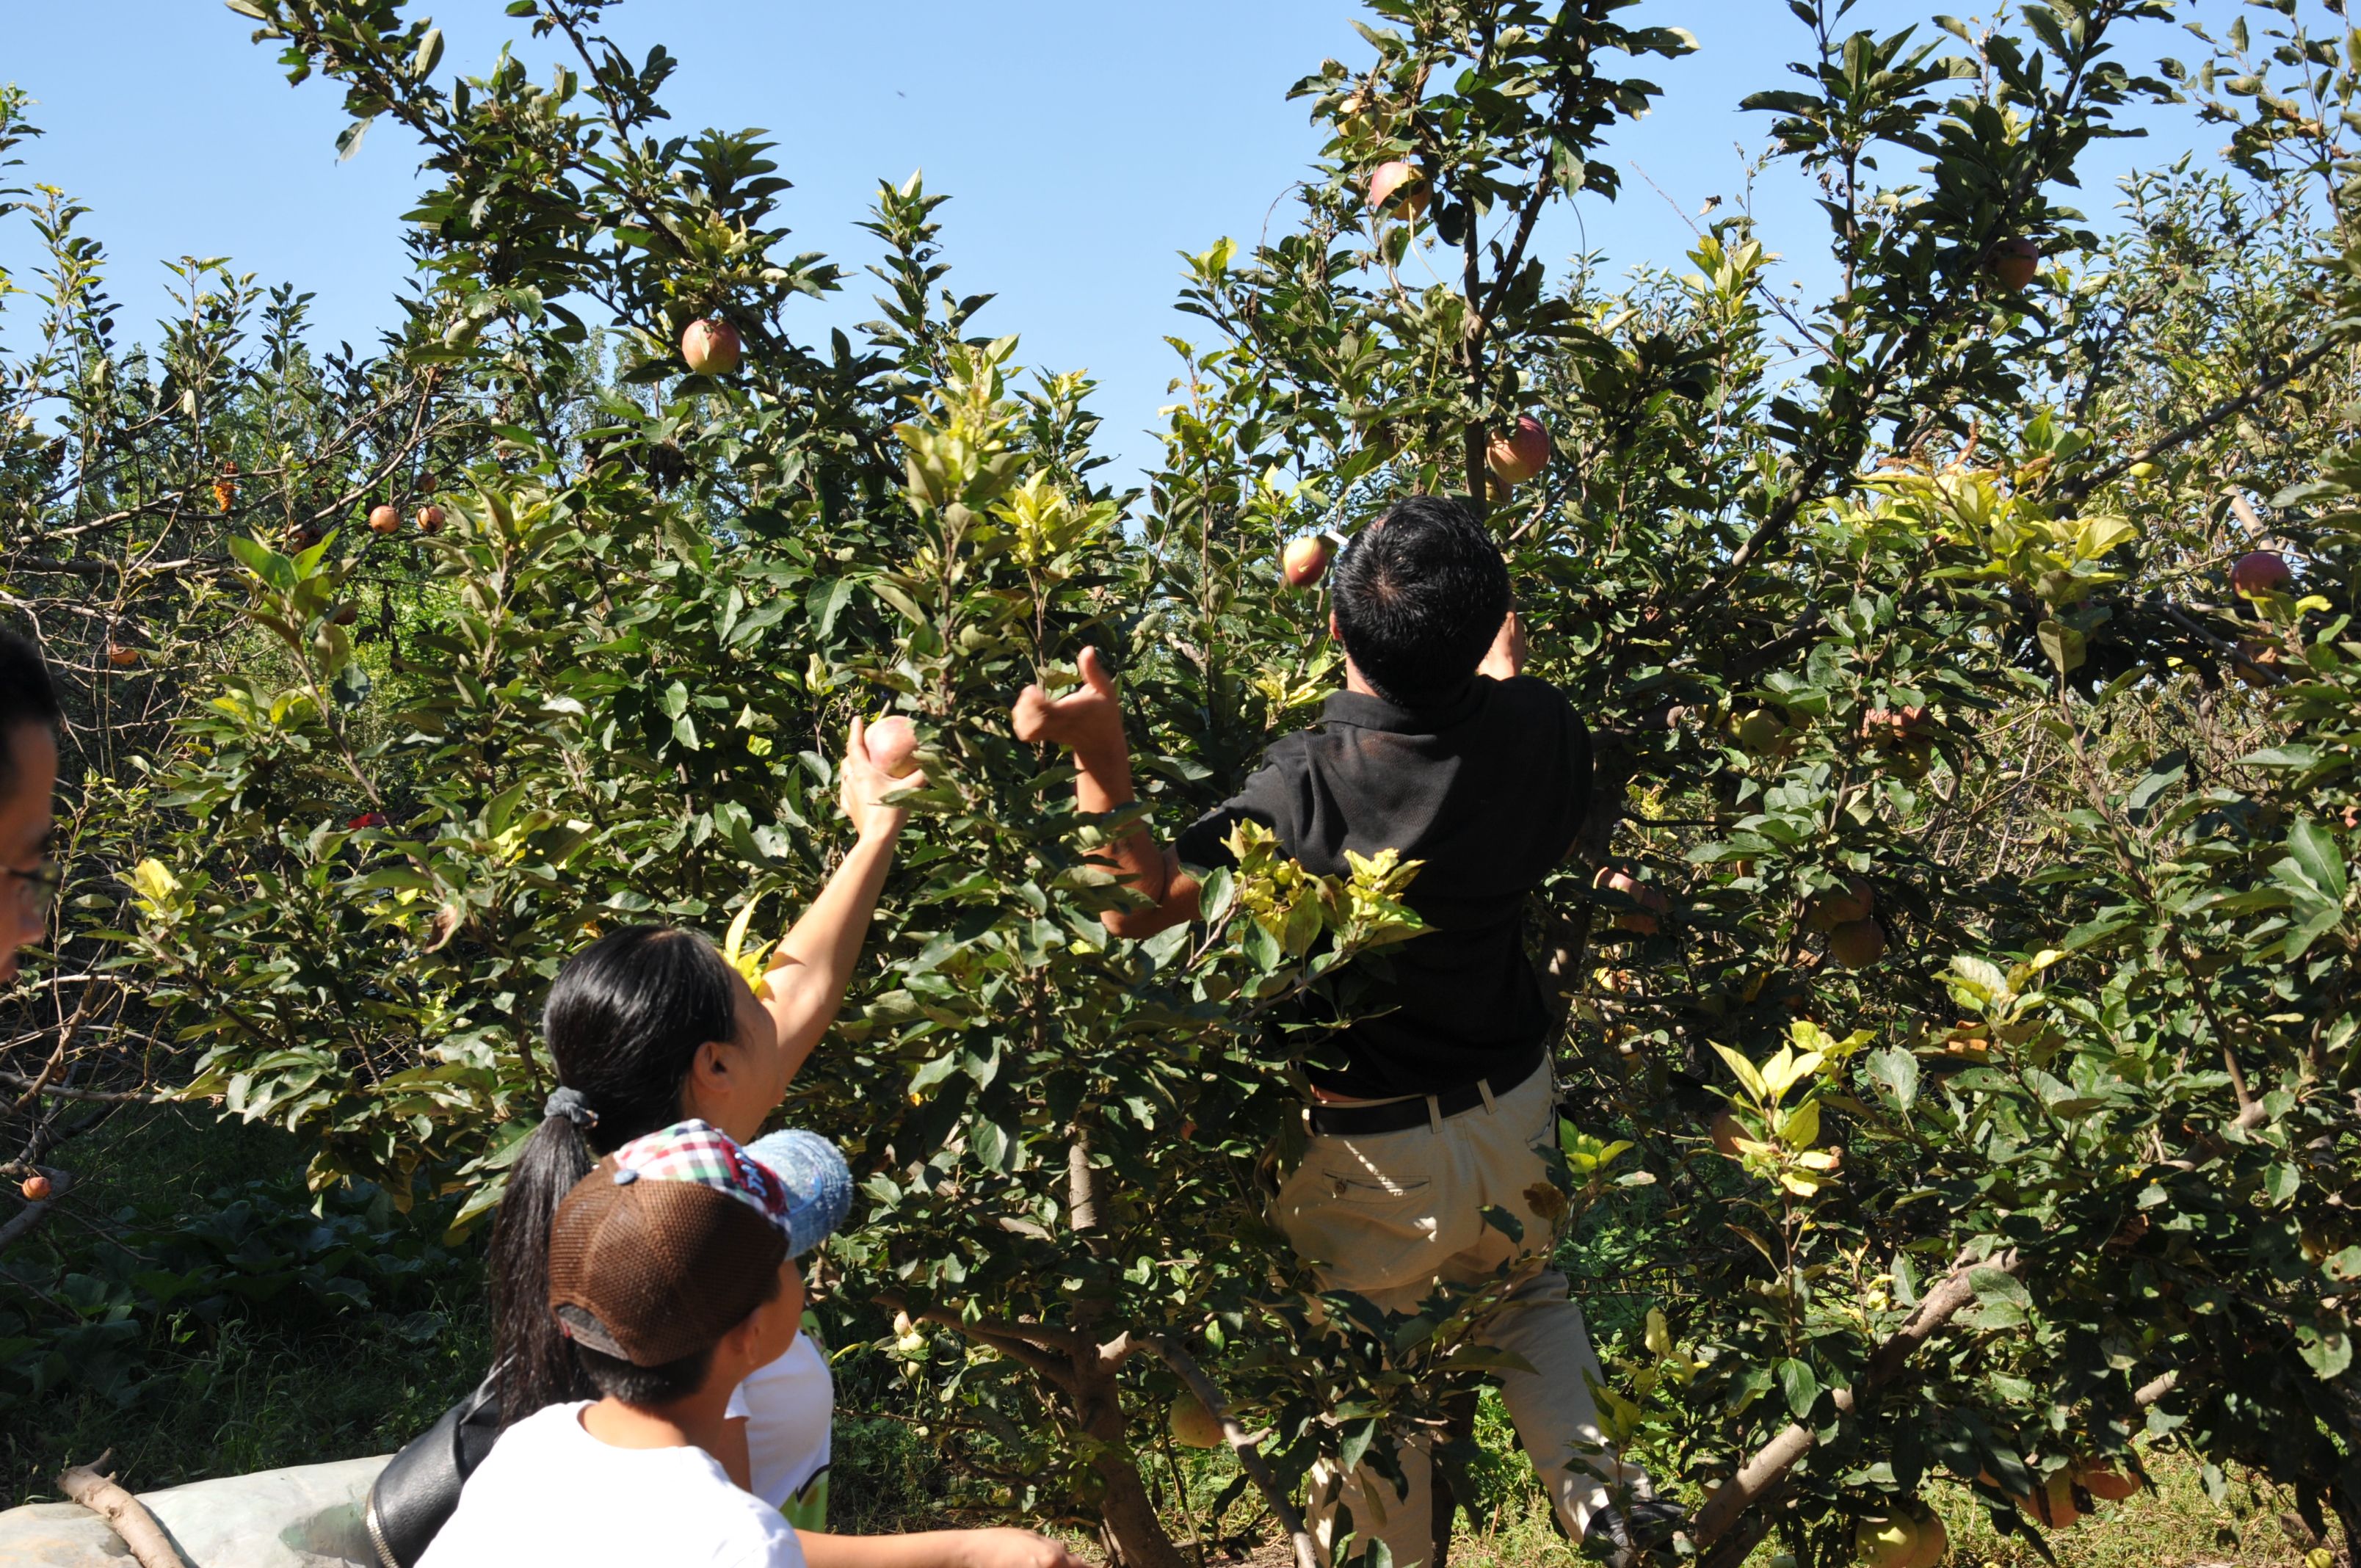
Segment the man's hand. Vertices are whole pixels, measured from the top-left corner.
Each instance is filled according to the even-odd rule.
[[[958,1568],[1085,1568],[1084,1564],[1058,1541],[1027,1530],[1007,1527],[959,1531]]]
[[[1077,663],[1083,684],[1065,696],[1052,699],[1039,685],[1029,685],[1021,692],[1012,708],[1013,730],[1018,740],[1028,743],[1049,742],[1071,747],[1091,758],[1126,752],[1122,717],[1115,682],[1097,649],[1085,648]]]
[[[1521,615],[1511,608],[1501,624],[1490,647],[1478,667],[1478,674],[1504,681],[1520,674],[1527,654],[1527,634]]]
[[[856,716],[840,768],[840,807],[861,838],[894,838],[906,821],[906,807],[881,805],[882,796],[896,791],[923,787],[928,781],[922,771],[897,777],[886,773],[871,760],[866,744],[866,720]]]

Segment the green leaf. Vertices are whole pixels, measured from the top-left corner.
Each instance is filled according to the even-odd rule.
[[[1756,1067],[1743,1055],[1716,1041],[1713,1047],[1729,1067],[1741,1084],[1755,1099],[1760,1101],[1768,1099],[1766,1085]]]
[[[1800,1421],[1807,1417],[1821,1390],[1821,1385],[1810,1365],[1793,1357],[1781,1360],[1776,1368],[1776,1377],[1790,1413]]]

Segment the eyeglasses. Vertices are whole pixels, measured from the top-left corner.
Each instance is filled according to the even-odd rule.
[[[45,861],[31,871],[0,866],[0,873],[15,881],[20,905],[27,916],[37,920],[45,920],[54,904],[62,882],[62,874],[55,865]]]

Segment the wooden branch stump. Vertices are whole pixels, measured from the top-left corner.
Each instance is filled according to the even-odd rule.
[[[91,1464],[69,1468],[58,1477],[59,1487],[69,1498],[103,1517],[124,1542],[141,1568],[191,1568],[152,1514],[132,1495],[104,1472],[113,1453],[110,1449]]]

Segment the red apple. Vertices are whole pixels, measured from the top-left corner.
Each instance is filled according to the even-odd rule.
[[[398,509],[390,504],[380,504],[371,509],[368,518],[368,525],[372,532],[381,535],[390,535],[397,532],[401,524]]]
[[[1732,1112],[1725,1110],[1715,1116],[1710,1124],[1709,1132],[1712,1144],[1717,1151],[1727,1157],[1737,1158],[1742,1157],[1737,1142],[1744,1135],[1744,1130]]]
[[[22,1179],[19,1191],[27,1202],[42,1202],[49,1200],[53,1190],[52,1183],[49,1176],[37,1172]]]
[[[355,624],[357,619],[357,607],[350,602],[335,605],[328,613],[326,619],[330,624],[346,627]]]
[[[2107,1463],[2078,1463],[2073,1466],[2073,1480],[2096,1499],[2107,1501],[2122,1501],[2132,1497],[2140,1490],[2141,1483],[2136,1477],[2128,1475]]]
[[[1810,905],[1807,923],[1812,928],[1826,931],[1839,926],[1868,920],[1874,909],[1873,887],[1859,875],[1847,874],[1844,888],[1826,891],[1815,896]]]
[[[1641,881],[1632,868],[1619,862],[1602,867],[1594,878],[1594,887],[1617,893],[1639,905],[1639,908],[1616,912],[1612,923],[1616,928],[1653,936],[1660,930],[1660,916],[1670,912],[1670,900],[1661,890]]]
[[[1546,466],[1552,451],[1547,429],[1531,416],[1520,415],[1512,434],[1493,436],[1488,449],[1488,464],[1493,475],[1510,485],[1521,483],[1540,473]]]
[[[137,664],[140,657],[138,649],[130,645],[111,641],[106,645],[105,655],[109,663],[115,668],[128,668]]]
[[[2011,292],[2021,291],[2029,285],[2038,270],[2041,254],[2037,246],[2029,239],[2016,236],[1996,245],[1986,258],[1986,268],[1996,281]]]
[[[691,373],[728,377],[739,368],[741,357],[741,340],[736,329],[724,320],[708,317],[691,322],[683,332],[680,345],[682,356]]]
[[[1283,548],[1281,563],[1284,578],[1290,588],[1307,588],[1318,583],[1324,576],[1331,559],[1330,542],[1323,535],[1312,534],[1292,540]]]
[[[2285,559],[2275,551],[2253,551],[2241,556],[2230,570],[2230,585],[2240,597],[2251,599],[2266,594],[2284,594],[2292,587],[2293,575]]]
[[[1828,933],[1828,952],[1837,963],[1847,969],[1861,969],[1875,963],[1886,950],[1887,938],[1882,927],[1873,919],[1864,918],[1835,926]]]
[[[445,521],[444,510],[437,506],[430,504],[420,510],[417,518],[418,526],[423,532],[433,534],[440,532]]]
[[[1371,211],[1414,223],[1424,214],[1432,197],[1427,181],[1413,164],[1397,159],[1379,165],[1370,174],[1367,189],[1367,204]]]
[[[914,758],[918,740],[912,720],[905,715],[891,715],[869,725],[865,733],[865,747],[871,762],[888,775],[895,778],[906,777],[916,770]]]

